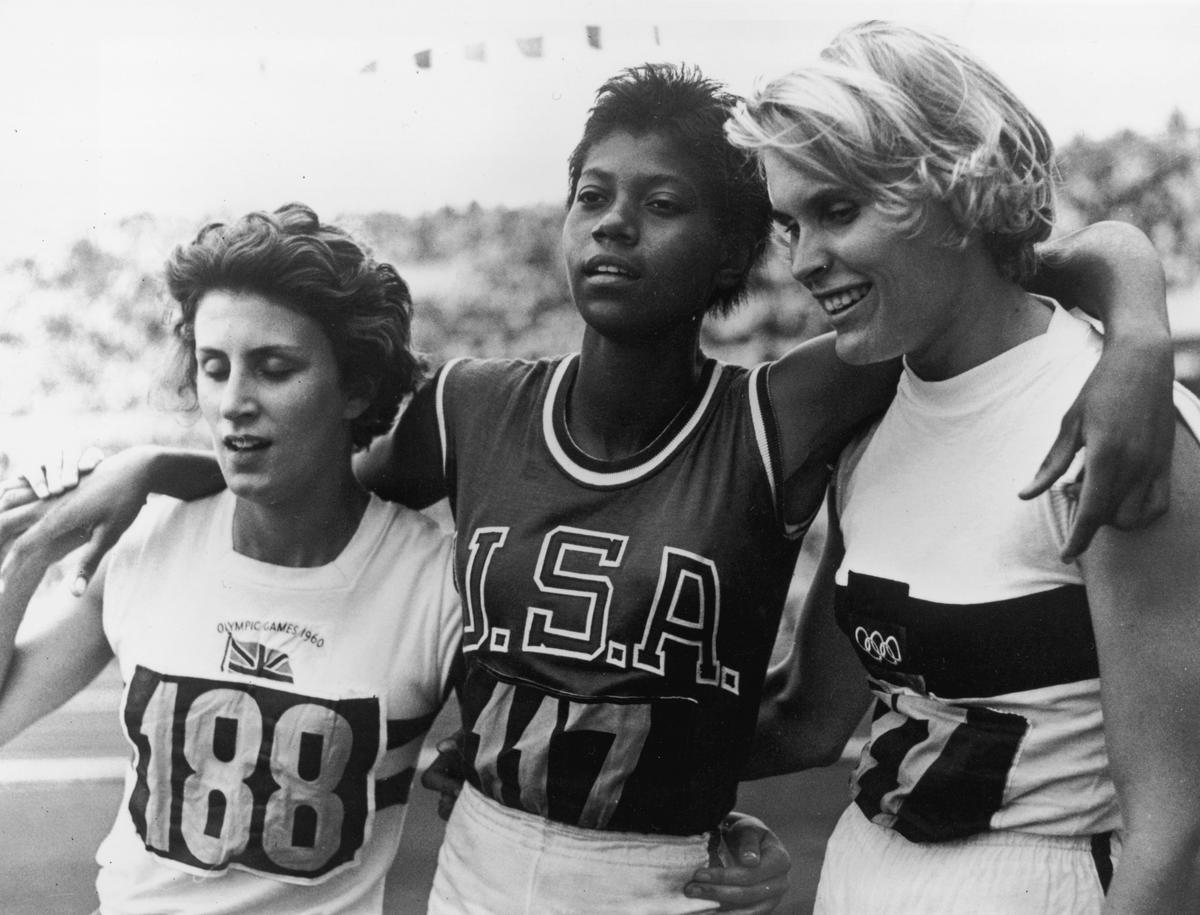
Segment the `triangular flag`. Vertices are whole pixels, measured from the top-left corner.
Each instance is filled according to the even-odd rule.
[[[586,28],[587,42],[590,47],[597,49],[601,49],[601,37],[600,26],[588,25]]]
[[[365,74],[373,74],[377,72],[377,61],[373,60],[361,68],[360,73]]]
[[[418,68],[427,69],[431,67],[431,50],[427,49],[415,53],[414,58],[415,64]]]
[[[543,38],[540,36],[528,38],[520,38],[516,39],[518,48],[521,54],[527,57],[535,58],[539,58],[543,56]]]
[[[464,48],[464,57],[469,60],[482,62],[486,60],[485,44],[481,42],[467,45]]]

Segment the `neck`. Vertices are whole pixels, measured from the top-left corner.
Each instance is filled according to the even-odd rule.
[[[930,381],[944,380],[974,368],[1019,345],[1044,333],[1049,325],[1050,312],[1043,304],[1017,284],[1000,276],[989,259],[982,255],[964,273],[964,281],[956,292],[955,306],[946,326],[939,329],[937,336],[919,351],[905,354],[909,369],[922,379]]]
[[[278,503],[266,504],[239,497],[234,509],[232,537],[234,551],[265,563],[294,568],[310,568],[328,564],[338,557],[355,534],[370,497],[347,470],[346,475],[315,491],[306,492],[297,498]]]
[[[704,358],[700,351],[698,326],[667,338],[633,344],[611,341],[589,329],[585,332],[577,375],[568,399],[568,424],[572,437],[582,450],[598,459],[613,460],[628,457],[649,445],[674,419],[695,393],[699,384]]]

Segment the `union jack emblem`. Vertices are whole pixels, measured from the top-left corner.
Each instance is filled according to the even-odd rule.
[[[227,643],[221,665],[221,670],[232,673],[253,676],[275,681],[292,682],[293,678],[289,657],[285,652],[268,647],[253,641],[242,641],[235,638],[230,634],[227,638]]]

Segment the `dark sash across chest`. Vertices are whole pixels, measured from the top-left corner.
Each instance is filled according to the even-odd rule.
[[[963,604],[934,602],[910,597],[908,584],[850,571],[847,585],[837,587],[836,618],[869,673],[880,680],[949,698],[993,696],[1090,679],[1099,676],[1095,641],[1084,587],[1069,585],[1004,600]]]

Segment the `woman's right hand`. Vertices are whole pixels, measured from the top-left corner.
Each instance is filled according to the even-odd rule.
[[[21,467],[16,478],[6,481],[0,481],[0,494],[12,489],[28,488],[39,500],[59,495],[77,486],[81,477],[95,469],[103,459],[103,453],[94,446],[85,449],[82,453],[77,449],[64,449],[50,455],[49,459]]]
[[[75,475],[58,472],[64,463],[41,465],[41,471],[32,470],[19,481],[4,482],[0,495],[0,591],[9,574],[27,560],[48,564],[60,560],[73,550],[85,545],[71,584],[72,593],[81,594],[105,554],[134,520],[149,494],[148,469],[152,451],[146,448],[130,448],[101,463],[79,461],[77,468],[81,475],[77,487],[52,498],[45,498]]]

